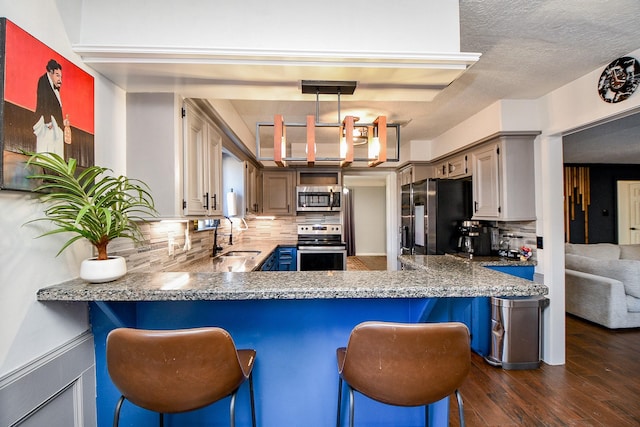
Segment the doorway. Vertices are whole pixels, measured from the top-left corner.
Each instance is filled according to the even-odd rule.
[[[343,186],[348,188],[353,197],[354,204],[353,225],[354,223],[353,237],[355,241],[355,255],[377,257],[375,261],[379,264],[381,257],[386,257],[388,270],[397,270],[397,219],[395,213],[398,209],[395,171],[346,171],[343,175]]]
[[[640,244],[640,181],[625,181],[621,180],[617,182],[617,194],[618,244]]]

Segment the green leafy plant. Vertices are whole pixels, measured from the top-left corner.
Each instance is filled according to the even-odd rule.
[[[59,155],[52,153],[25,153],[30,156],[26,166],[34,166],[42,169],[41,173],[32,174],[27,178],[41,180],[34,191],[45,192],[39,197],[47,206],[44,211],[45,217],[35,219],[26,223],[47,220],[52,222],[57,227],[44,233],[38,237],[68,232],[76,234],[61,247],[58,255],[77,240],[85,238],[98,250],[97,260],[108,260],[107,246],[110,241],[118,237],[128,238],[138,243],[143,237],[139,226],[135,221],[144,221],[144,216],[156,216],[157,212],[148,185],[139,180],[105,174],[113,170],[98,166],[91,166],[82,171],[77,171],[77,160],[72,158],[66,161]]]

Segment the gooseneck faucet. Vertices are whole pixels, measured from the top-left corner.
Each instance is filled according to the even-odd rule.
[[[218,234],[217,235],[219,223],[219,219],[217,219],[213,221],[214,227],[214,240],[212,252],[212,257],[216,257],[218,251],[222,251],[223,248],[217,244],[217,240]]]
[[[230,222],[230,226],[229,243],[227,244],[232,245],[233,243],[233,223],[230,217],[226,216],[224,217]]]

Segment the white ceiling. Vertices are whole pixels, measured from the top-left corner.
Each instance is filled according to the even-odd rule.
[[[402,76],[394,76],[393,70],[383,67],[359,74],[357,91],[353,97],[343,96],[341,102],[341,115],[352,114],[364,118],[386,115],[391,122],[407,123],[401,129],[402,142],[433,139],[445,131],[500,99],[536,99],[640,47],[640,0],[512,0],[506,1],[460,0],[460,51],[482,53],[479,60],[431,100],[432,90],[458,75],[456,71],[443,71],[444,75],[421,82],[419,72],[412,74],[405,69]],[[304,116],[315,113],[315,95],[302,102],[299,92],[299,81],[282,82],[287,69],[243,68],[223,78],[212,79],[205,66],[196,71],[191,63],[188,69],[179,63],[161,67],[123,62],[108,64],[92,63],[91,65],[128,91],[148,91],[170,80],[173,90],[195,97],[207,97],[206,88],[216,85],[221,98],[229,99],[252,133],[255,129],[255,122],[271,122],[275,113],[285,114],[285,120],[304,122]],[[335,122],[337,113],[337,97],[321,96],[321,121]],[[380,90],[380,82],[392,79],[410,84],[396,84],[393,90]],[[325,72],[307,78],[329,80],[341,74],[331,75],[326,67]],[[240,93],[235,86],[241,80],[248,89]],[[603,162],[602,152],[597,162]],[[421,100],[415,100],[417,92]]]

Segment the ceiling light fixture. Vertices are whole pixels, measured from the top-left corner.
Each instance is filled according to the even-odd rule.
[[[352,95],[356,87],[356,81],[302,81],[302,94],[316,94],[316,107],[315,116],[307,115],[305,123],[286,123],[282,114],[275,114],[273,123],[256,123],[256,148],[258,160],[273,160],[277,166],[284,167],[294,162],[306,162],[307,166],[313,166],[318,162],[338,162],[341,167],[348,167],[355,161],[367,161],[369,167],[373,167],[385,162],[399,160],[400,124],[387,123],[386,116],[379,116],[371,123],[359,123],[360,117],[348,115],[341,119],[341,94]],[[320,121],[319,98],[321,94],[338,95],[338,120],[334,123],[324,123]],[[388,158],[388,133],[390,129],[395,136],[395,158]],[[272,145],[261,146],[261,136],[271,132],[263,129],[273,129],[272,138]],[[323,130],[337,127],[338,133],[333,138]],[[262,151],[273,150],[273,157],[262,157]],[[304,157],[299,154],[300,146],[304,146]],[[336,155],[325,155],[330,151],[337,151]],[[301,133],[297,128],[305,128],[307,132]]]

